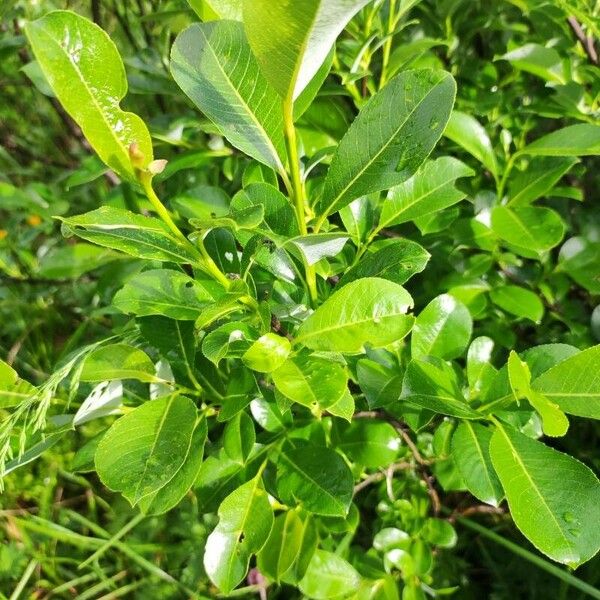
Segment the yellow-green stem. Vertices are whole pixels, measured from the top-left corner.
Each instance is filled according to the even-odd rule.
[[[156,194],[152,186],[152,175],[142,171],[139,176],[140,181],[148,199],[159,216],[165,223],[177,238],[181,240],[186,245],[192,248],[195,254],[197,251],[196,247],[188,240],[175,223],[169,213]],[[202,260],[198,265],[225,287],[227,290],[232,282],[220,271],[204,247],[203,243],[201,240],[199,244],[199,249],[202,256]]]
[[[301,235],[308,234],[306,220],[307,200],[300,170],[300,161],[298,153],[298,147],[293,115],[293,99],[290,97],[283,102],[284,122],[284,128],[289,167],[291,178],[293,201],[299,228]],[[310,298],[313,305],[317,299],[316,272],[312,265],[306,264],[306,280]]]
[[[389,61],[393,38],[392,34],[394,30],[395,24],[396,0],[389,0],[389,11],[387,33],[388,36],[383,46],[382,65],[379,87],[381,89],[385,84],[387,80],[387,68]]]
[[[139,172],[139,179],[148,199],[159,216],[179,240],[192,249],[194,253],[200,251],[201,258],[198,262],[198,266],[222,285],[226,289],[230,288],[232,282],[218,267],[205,248],[202,238],[198,241],[198,249],[189,241],[177,226],[171,217],[169,213],[156,194],[152,186],[152,174],[145,172]],[[250,296],[243,296],[238,300],[243,304],[256,311],[258,307],[256,300]]]

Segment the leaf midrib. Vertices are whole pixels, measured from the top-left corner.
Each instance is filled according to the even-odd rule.
[[[525,465],[520,456],[517,450],[501,425],[497,424],[496,429],[504,438],[511,450],[512,457],[521,468],[523,473],[530,484],[531,488],[537,495],[556,526],[560,535],[566,544],[568,548],[573,549],[573,544],[568,540],[553,512],[550,508],[535,482],[528,472]]]
[[[230,88],[233,92],[233,95],[238,98],[242,106],[246,111],[250,119],[254,123],[266,144],[271,151],[274,158],[277,169],[281,172],[283,168],[279,155],[270,137],[267,133],[262,124],[250,108],[245,100],[239,93],[228,74],[224,70],[218,57],[210,41],[201,27],[198,27],[201,31],[204,40],[213,57],[215,63]],[[265,85],[268,85],[265,80]]]
[[[345,507],[343,503],[320,484],[305,471],[299,466],[288,458],[285,453],[281,453],[279,457],[290,465],[292,469],[299,473],[315,486],[316,488],[320,490],[333,501],[333,504],[342,509],[342,514],[345,514]]]
[[[76,74],[81,83],[83,88],[100,115],[103,122],[110,133],[110,136],[117,142],[117,147],[121,148],[122,154],[125,160],[128,156],[120,140],[107,120],[105,115],[101,107],[97,102],[95,97],[89,89],[86,81],[83,77],[83,75],[78,67],[69,59],[68,54],[58,41],[44,29],[38,27],[38,33],[40,33],[46,37],[58,47],[63,56]],[[124,111],[119,107],[119,101],[123,99],[119,97],[115,111],[119,111],[123,114],[132,114]],[[123,162],[119,161],[122,166],[126,166],[128,161]]]
[[[413,108],[402,122],[394,131],[387,142],[375,154],[358,172],[326,208],[322,213],[325,216],[331,213],[331,208],[335,206],[346,193],[354,184],[391,144],[415,112],[422,104],[438,87],[447,77],[444,76],[433,86],[429,90]],[[326,186],[331,170],[331,166],[325,184]],[[346,135],[350,134],[351,128]]]

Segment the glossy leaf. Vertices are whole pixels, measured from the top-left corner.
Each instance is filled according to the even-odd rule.
[[[548,250],[559,244],[564,235],[565,226],[559,215],[551,209],[540,207],[527,207],[511,209],[503,206],[499,206],[493,209],[491,221],[493,231],[503,240],[515,247],[538,253]]]
[[[242,0],[188,0],[188,2],[193,9],[203,21],[207,21],[217,19],[228,19],[242,21]]]
[[[360,359],[357,364],[356,371],[359,386],[364,394],[370,408],[380,408],[398,400],[401,395],[403,375],[402,371],[385,366],[368,359]]]
[[[348,425],[338,427],[336,441],[340,448],[349,458],[352,462],[356,462],[368,468],[382,468],[388,466],[396,459],[400,446],[400,438],[393,426],[388,423],[364,419],[358,419]]]
[[[408,365],[404,376],[401,400],[441,414],[467,419],[475,419],[480,416],[477,412],[470,408],[463,396],[454,370],[446,363],[438,359],[431,359],[427,361],[413,359]]]
[[[520,154],[525,154],[541,156],[581,156],[596,155],[600,154],[600,126],[585,123],[581,124],[571,125],[558,130],[539,138],[520,151]]]
[[[456,188],[455,183],[457,179],[474,175],[473,171],[463,163],[451,157],[442,157],[435,160],[426,162],[411,178],[390,190],[383,206],[379,224],[379,228],[395,225],[414,220],[429,214],[438,212],[455,204],[464,198],[466,194]]]
[[[537,76],[549,82],[558,83],[565,83],[565,79],[564,70],[560,54],[555,49],[533,43],[529,43],[512,50],[500,57],[510,62],[518,69],[522,70]]]
[[[291,568],[300,553],[307,523],[301,519],[297,511],[289,510],[275,518],[271,533],[265,545],[258,556],[258,567],[261,573],[275,581],[279,581],[284,574]]]
[[[201,419],[197,423],[193,433],[188,453],[181,467],[166,485],[153,494],[148,495],[141,499],[138,505],[141,511],[147,514],[155,515],[164,513],[178,505],[191,488],[196,480],[201,467],[204,453],[204,447],[207,437],[207,427],[205,419]]]
[[[313,78],[326,59],[336,39],[348,22],[370,0],[307,0],[302,3],[293,2],[289,0],[243,0],[243,17],[248,39],[266,77],[282,98],[296,99]]]
[[[36,388],[31,384],[25,380],[21,379],[16,371],[7,363],[0,359],[0,408],[6,408],[19,405],[24,401],[36,394]]]
[[[328,448],[309,445],[295,447],[287,447],[280,453],[277,464],[277,491],[282,501],[292,506],[299,504],[306,511],[325,516],[344,517],[347,513],[351,503],[353,488],[353,479],[352,474],[342,457],[334,451]]]
[[[215,302],[224,292],[220,285],[216,284],[212,281],[203,281],[195,280],[181,272],[164,269],[156,269],[137,274],[131,279],[124,286],[113,298],[113,304],[121,311],[139,316],[154,315],[160,315],[178,320],[194,320],[198,318],[205,307]]]
[[[403,284],[414,275],[423,271],[429,260],[430,254],[420,245],[409,240],[399,239],[393,240],[374,252],[364,255],[357,264],[346,272],[338,283],[338,288],[356,280],[368,277],[375,277],[388,280],[398,284]]]
[[[152,144],[148,130],[141,118],[132,113],[122,111],[119,105],[127,91],[127,81],[124,66],[117,50],[107,33],[94,23],[70,11],[55,11],[38,20],[28,23],[25,30],[37,60],[43,71],[46,79],[61,104],[79,126],[90,143],[104,162],[117,173],[127,179],[136,180],[136,174],[129,155],[131,144],[135,144],[143,157],[140,167],[146,167],[153,159]]]
[[[223,434],[223,447],[228,457],[232,460],[241,464],[246,462],[253,448],[256,439],[256,435],[253,422],[251,418],[244,411],[240,411],[229,421],[228,421]]]
[[[183,466],[190,451],[197,417],[197,409],[190,400],[182,396],[171,396],[146,402],[131,412],[117,420],[100,441],[95,457],[96,468],[102,481],[108,488],[121,492],[134,506],[146,498],[155,494],[170,483]]]
[[[291,344],[287,338],[271,333],[267,333],[254,342],[243,355],[242,359],[246,365],[253,370],[260,372],[270,372],[279,368],[287,358],[291,349]]]
[[[490,297],[492,302],[507,312],[518,317],[529,319],[535,323],[540,323],[545,312],[543,304],[538,295],[531,291],[519,286],[511,285],[503,285],[490,290]]]
[[[347,389],[347,375],[343,366],[339,364],[317,356],[299,355],[288,359],[277,369],[272,373],[273,381],[278,390],[285,396],[291,400],[308,407],[318,406],[322,409],[331,406],[339,401]]]
[[[332,598],[344,597],[356,591],[360,584],[361,579],[359,574],[350,563],[332,552],[318,549],[314,554],[304,577],[299,586],[303,594],[316,600],[328,600]]]
[[[130,379],[135,379],[146,382],[160,381],[155,374],[155,367],[147,354],[142,350],[126,344],[111,344],[95,349],[85,359],[80,376],[80,381],[95,382],[101,382],[109,380]]]
[[[537,199],[547,195],[561,178],[577,161],[574,157],[534,157],[524,170],[513,175],[509,184],[509,198],[508,205],[514,207],[527,206]]]
[[[417,317],[411,337],[411,353],[413,358],[422,358],[428,356],[434,356],[448,360],[461,356],[467,348],[472,332],[472,318],[466,306],[448,294],[443,294],[430,302]]]
[[[489,450],[490,441],[493,433],[491,429],[477,423],[463,421],[458,426],[452,437],[452,457],[470,493],[483,502],[497,507],[501,501],[504,495],[502,487],[493,467]]]
[[[171,72],[174,79],[194,104],[216,124],[231,144],[257,160],[281,172],[285,158],[281,103],[276,93],[265,80],[248,44],[242,23],[224,20],[191,25],[177,37],[171,53]]]
[[[547,399],[545,396],[531,389],[531,374],[527,363],[521,360],[515,351],[511,351],[507,365],[509,382],[516,400],[527,399],[540,416],[542,420],[543,432],[549,436],[564,436],[568,430],[569,422],[565,415],[556,404]]]
[[[600,540],[594,528],[585,525],[600,520],[600,482],[590,469],[575,459],[526,436],[509,427],[497,427],[491,441],[490,452],[494,467],[504,488],[513,519],[525,536],[542,552],[557,562],[576,566],[592,558],[600,548]]]
[[[91,212],[76,216],[62,219],[63,223],[63,229],[95,244],[120,251],[138,258],[166,261],[177,263],[193,263],[199,261],[199,255],[191,244],[187,244],[173,234],[163,222],[155,218],[138,215],[122,209],[104,206]]]
[[[118,380],[108,382],[103,382],[97,385],[81,404],[74,417],[73,422],[74,427],[95,419],[114,414],[118,414],[123,400],[123,387],[122,382]]]
[[[366,343],[379,348],[400,340],[407,335],[413,325],[414,318],[406,314],[413,304],[410,296],[402,286],[380,278],[364,278],[350,283],[337,291],[316,310],[299,328],[296,342],[315,350],[346,352],[359,352]]]
[[[230,493],[221,504],[218,511],[219,523],[207,539],[204,556],[204,568],[211,581],[225,594],[230,593],[246,576],[251,555],[257,553],[267,541],[273,524],[273,512],[266,493],[262,487],[260,474]]]
[[[600,346],[594,346],[561,361],[532,381],[532,388],[557,404],[564,412],[584,417],[600,419],[600,372],[598,368],[600,361]]]
[[[333,257],[338,255],[342,250],[349,238],[348,235],[341,233],[324,233],[320,234],[309,234],[305,236],[299,236],[286,241],[284,247],[289,248],[291,247],[297,250],[308,265],[313,265],[325,257]]]
[[[444,135],[462,147],[484,165],[496,179],[498,176],[498,166],[495,152],[487,132],[475,118],[465,113],[454,110],[450,116]]]
[[[454,100],[456,86],[452,76],[442,71],[416,70],[402,73],[394,78],[366,104],[342,140],[332,160],[324,185],[323,196],[316,206],[316,213],[326,216],[339,210],[360,196],[392,187],[399,184],[412,176],[427,157],[439,139],[446,125]]]

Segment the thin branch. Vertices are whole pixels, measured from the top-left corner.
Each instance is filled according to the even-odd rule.
[[[391,465],[384,471],[378,471],[368,476],[362,481],[355,485],[353,495],[355,495],[364,489],[375,483],[382,481],[388,477],[390,473],[395,473],[396,471],[409,469],[413,466],[407,462],[399,462]]]
[[[574,16],[568,16],[567,21],[591,62],[596,65],[600,64],[598,54],[596,50],[593,36],[585,34],[581,26]]]
[[[354,414],[353,418],[378,418],[386,421],[393,425],[400,435],[410,450],[418,466],[418,470],[422,479],[426,485],[432,504],[434,514],[439,514],[441,507],[441,501],[433,483],[434,479],[427,468],[433,463],[423,458],[420,452],[407,431],[405,425],[393,417],[382,411],[362,411]]]

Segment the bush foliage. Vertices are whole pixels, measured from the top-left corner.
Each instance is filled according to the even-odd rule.
[[[237,597],[384,600],[436,598],[599,598],[600,483],[597,477],[600,406],[600,230],[597,201],[600,146],[599,7],[581,0],[514,0],[490,3],[468,0],[122,0],[82,2],[16,0],[0,7],[2,71],[0,138],[0,316],[0,471],[3,477],[0,588],[5,598],[178,598]]]

